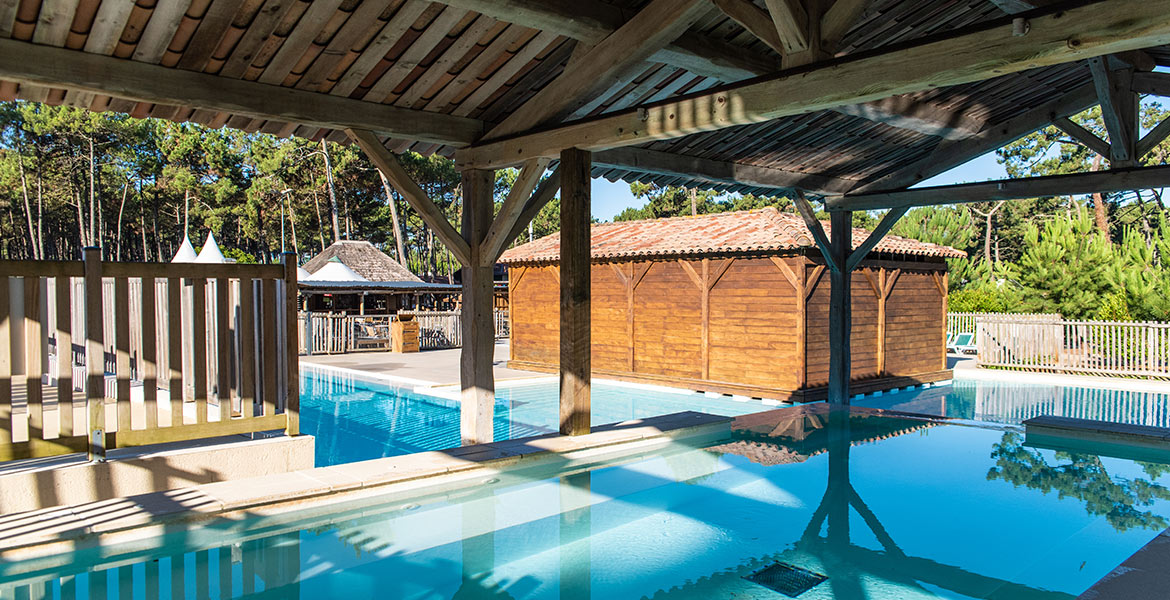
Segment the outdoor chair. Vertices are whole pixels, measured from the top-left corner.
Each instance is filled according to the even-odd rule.
[[[974,343],[975,334],[971,333],[961,333],[956,335],[954,339],[947,346],[948,352],[952,352],[958,354],[963,354],[965,353],[972,354],[976,352],[976,346]]]

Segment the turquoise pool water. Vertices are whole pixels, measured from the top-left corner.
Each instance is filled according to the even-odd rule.
[[[430,450],[452,448],[460,445],[458,401],[453,398],[416,392],[411,388],[346,376],[335,371],[303,368],[301,378],[301,432],[315,436],[317,467]],[[722,396],[711,397],[686,391],[593,382],[591,396],[592,424],[600,425],[685,411],[695,411],[726,416],[735,416],[776,408],[751,399],[736,400]],[[559,424],[558,387],[556,381],[501,387],[496,393],[494,440],[504,440],[556,432]]]
[[[1141,391],[965,379],[955,379],[951,385],[935,386],[854,398],[853,405],[1006,424],[1019,424],[1030,418],[1043,415],[1052,415],[1163,427],[1170,427],[1170,394]]]
[[[796,598],[803,600],[857,600],[993,598],[1003,600],[1071,600],[1165,528],[1170,510],[1170,465],[1031,448],[1018,432],[869,416],[848,421],[819,421],[800,440],[784,420],[697,449],[679,444],[660,452],[564,476],[548,471],[506,473],[458,492],[332,509],[324,514],[208,523],[196,529],[175,529],[151,546],[111,547],[57,558],[54,566],[0,563],[0,597],[107,598],[315,598],[476,599],[782,599],[787,597],[744,578],[778,562],[826,577]]]

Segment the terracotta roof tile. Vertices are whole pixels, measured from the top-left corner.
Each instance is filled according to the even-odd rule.
[[[780,212],[772,207],[757,210],[649,220],[595,224],[592,228],[592,259],[609,258],[702,255],[709,254],[794,250],[814,247],[813,237],[799,215]],[[559,232],[508,250],[499,260],[503,263],[548,262],[559,260]],[[951,248],[887,234],[874,251],[895,254],[946,257],[966,257],[965,252]],[[853,228],[853,246],[859,246],[870,233],[862,228]],[[827,235],[830,231],[829,222],[822,222]]]

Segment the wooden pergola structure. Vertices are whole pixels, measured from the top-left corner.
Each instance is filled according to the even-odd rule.
[[[588,431],[590,363],[589,232],[590,176],[794,196],[831,270],[830,403],[849,403],[850,272],[909,206],[1169,186],[1170,167],[1141,168],[1140,158],[1170,134],[1170,123],[1139,135],[1138,94],[1170,95],[1170,75],[1155,70],[1170,63],[1170,0],[612,0],[173,0],[0,0],[0,99],[20,98],[278,134],[356,141],[464,265],[463,436],[465,443],[491,441],[492,382],[492,263],[559,188],[562,206],[561,328],[561,431],[569,435]],[[1111,169],[1092,173],[921,190],[907,187],[1051,124],[1107,158]],[[394,154],[407,150],[453,156],[462,172],[465,206],[458,231],[404,171]],[[848,236],[851,211],[892,208],[866,243],[853,248]],[[493,169],[523,167],[498,214],[493,214]],[[1100,103],[1108,130],[1107,141],[1077,126],[1068,117]],[[832,240],[825,236],[806,197],[822,198],[831,212]]]

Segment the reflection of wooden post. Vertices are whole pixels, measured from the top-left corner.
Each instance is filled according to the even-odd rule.
[[[587,600],[591,598],[591,546],[590,542],[591,530],[591,473],[587,471],[582,473],[560,478],[560,497],[561,501],[560,522],[560,597],[563,600]]]
[[[561,153],[561,200],[560,267],[560,432],[565,435],[587,434],[590,430],[591,328],[591,295],[590,286],[591,268],[590,183],[591,153],[568,148]]]

